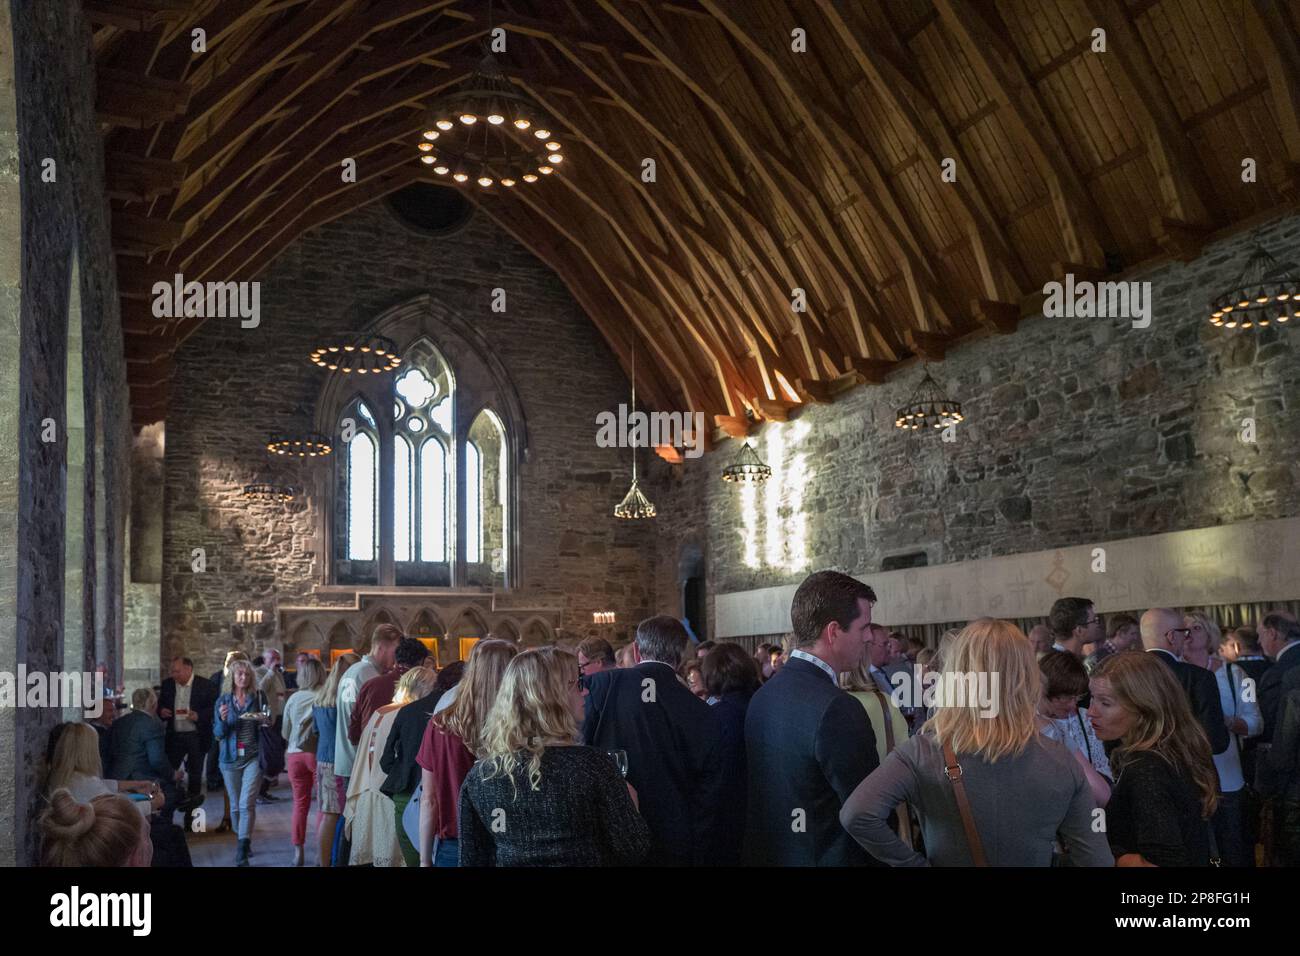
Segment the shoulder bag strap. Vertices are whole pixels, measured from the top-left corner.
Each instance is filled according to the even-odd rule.
[[[875,696],[880,706],[886,739],[886,756],[895,748],[895,741],[891,715],[886,698],[880,688],[872,686],[871,691]]]
[[[952,784],[955,797],[962,820],[973,862],[975,867],[987,867],[987,863],[968,798],[962,781],[963,771],[955,756],[950,743],[944,742],[943,747],[945,766],[944,774]]]

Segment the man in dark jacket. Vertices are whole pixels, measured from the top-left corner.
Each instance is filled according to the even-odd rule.
[[[1226,750],[1231,742],[1222,710],[1217,681],[1212,671],[1180,661],[1181,653],[1191,630],[1184,626],[1184,616],[1169,608],[1155,608],[1144,612],[1140,624],[1141,635],[1145,651],[1155,654],[1169,666],[1187,695],[1193,714],[1201,725],[1209,741],[1212,753],[1219,754]]]
[[[1283,611],[1273,611],[1263,617],[1259,631],[1260,644],[1264,652],[1274,663],[1263,673],[1258,686],[1258,698],[1265,727],[1259,740],[1264,743],[1270,742],[1280,718],[1280,704],[1284,693],[1300,687],[1300,630],[1293,616]]]
[[[155,780],[159,782],[166,800],[163,810],[164,819],[168,819],[179,803],[175,782],[179,772],[171,766],[166,756],[164,727],[155,714],[158,697],[152,688],[137,688],[132,694],[132,711],[115,719],[110,734],[110,765],[106,770],[106,778],[121,780]]]
[[[203,762],[212,742],[213,713],[219,690],[210,681],[194,673],[193,663],[189,658],[177,657],[171,662],[171,676],[162,682],[159,698],[159,715],[165,726],[165,748],[169,762],[175,770],[184,766],[188,774],[186,809],[190,810],[202,804]]]
[[[722,770],[720,731],[713,711],[678,679],[676,671],[690,639],[681,622],[665,615],[648,618],[638,625],[634,650],[635,667],[603,671],[586,678],[588,692],[583,733],[586,744],[607,751],[623,750],[627,755],[627,779],[638,793],[640,812],[650,829],[652,844],[646,862],[651,865],[715,865],[722,859],[716,843],[725,787]]]
[[[825,571],[810,575],[796,591],[790,612],[796,644],[788,662],[755,694],[746,716],[745,733],[749,781],[744,861],[748,865],[807,866],[871,865],[875,862],[844,829],[839,820],[840,807],[860,782],[879,764],[874,734],[864,707],[839,687],[838,674],[857,667],[865,651],[875,594],[867,585],[839,572]]]

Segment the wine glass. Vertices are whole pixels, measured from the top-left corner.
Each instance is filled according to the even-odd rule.
[[[613,750],[606,753],[613,759],[621,777],[626,779],[628,771],[628,756],[626,750]]]

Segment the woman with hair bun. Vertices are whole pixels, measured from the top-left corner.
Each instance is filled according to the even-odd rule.
[[[150,867],[153,852],[148,818],[141,815],[130,800],[117,794],[103,794],[86,803],[78,803],[67,788],[55,790],[50,799],[50,807],[41,815],[39,826],[42,836],[41,864],[48,867]]]

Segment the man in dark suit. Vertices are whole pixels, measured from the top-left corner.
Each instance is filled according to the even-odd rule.
[[[839,823],[840,808],[848,796],[878,764],[875,736],[863,705],[839,688],[838,675],[857,667],[866,649],[875,594],[868,586],[840,572],[824,571],[813,574],[801,584],[792,601],[791,617],[796,645],[787,663],[754,695],[745,720],[745,735],[749,782],[744,858],[745,865],[814,866],[870,865],[875,863]]]
[[[177,657],[171,663],[171,676],[162,682],[159,698],[159,716],[165,725],[165,747],[169,762],[174,769],[180,769],[183,763],[188,774],[186,810],[201,806],[204,760],[212,741],[214,709],[219,690],[209,681],[194,673],[193,663],[189,658]]]
[[[643,620],[637,627],[633,667],[603,671],[583,679],[588,690],[583,735],[585,744],[607,751],[622,750],[627,752],[627,780],[637,792],[640,812],[651,832],[651,848],[646,860],[649,865],[716,865],[715,836],[723,830],[718,821],[727,808],[722,805],[723,781],[720,732],[714,712],[679,680],[676,672],[690,639],[680,621],[664,615]]]
[[[1258,684],[1258,696],[1264,727],[1259,740],[1263,743],[1271,742],[1275,727],[1280,717],[1279,706],[1286,691],[1300,687],[1300,628],[1291,614],[1283,611],[1272,611],[1263,618],[1259,631],[1261,649],[1273,663],[1263,674]]]
[[[179,802],[175,784],[179,772],[171,766],[166,756],[164,726],[155,715],[158,697],[152,688],[137,688],[132,695],[132,711],[115,719],[110,734],[110,764],[106,772],[107,779],[128,780],[155,780],[159,782],[166,800],[163,810],[164,818],[168,819]]]
[[[1155,608],[1144,612],[1140,624],[1140,628],[1144,649],[1155,654],[1169,666],[1187,695],[1193,714],[1201,725],[1209,741],[1212,753],[1217,754],[1224,752],[1231,743],[1222,709],[1217,681],[1212,671],[1180,661],[1181,653],[1191,629],[1185,627],[1183,615],[1169,608]]]

